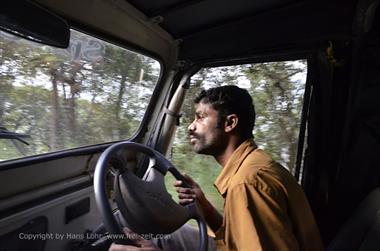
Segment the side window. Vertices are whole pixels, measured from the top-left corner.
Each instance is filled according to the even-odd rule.
[[[222,211],[223,205],[223,200],[214,187],[213,183],[222,169],[212,157],[192,153],[187,137],[187,127],[194,118],[193,99],[200,90],[222,85],[237,85],[248,90],[253,99],[256,112],[256,124],[253,132],[257,145],[271,154],[273,158],[294,173],[303,100],[307,70],[306,59],[296,61],[274,62],[267,63],[251,64],[213,68],[204,68],[199,73],[192,77],[191,87],[184,103],[182,123],[177,131],[172,150],[172,162],[180,169],[194,178],[201,186],[211,201]]]
[[[131,136],[137,131],[160,73],[160,66],[158,62],[152,59],[71,29],[71,37],[69,49],[59,49],[31,42],[0,31],[0,161],[83,146],[125,139]]]

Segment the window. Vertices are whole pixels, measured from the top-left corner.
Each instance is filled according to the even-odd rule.
[[[306,60],[295,61],[275,62],[202,69],[199,73],[192,77],[191,87],[184,103],[182,122],[177,131],[172,150],[172,162],[180,169],[195,179],[200,185],[209,199],[219,210],[223,210],[223,200],[214,187],[213,184],[221,169],[212,157],[197,154],[193,153],[187,139],[187,127],[194,117],[193,99],[200,90],[222,85],[237,85],[248,90],[253,99],[256,112],[256,124],[253,132],[257,145],[271,154],[273,158],[294,173],[298,142],[298,138],[306,77]]]
[[[31,42],[0,31],[0,161],[21,157],[95,144],[125,139],[132,136],[137,130],[142,119],[160,72],[160,65],[155,60],[76,31],[72,29],[69,49],[59,49]]]

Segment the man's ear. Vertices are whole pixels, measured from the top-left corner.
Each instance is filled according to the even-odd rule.
[[[231,114],[227,116],[225,120],[225,124],[224,129],[226,133],[233,131],[237,126],[238,122],[238,118],[236,114]]]

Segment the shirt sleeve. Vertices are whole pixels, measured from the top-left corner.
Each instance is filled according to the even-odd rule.
[[[228,192],[225,210],[225,221],[224,238],[225,244],[228,250],[260,250],[265,251],[269,250],[284,251],[295,251],[299,250],[298,244],[292,230],[291,222],[287,215],[286,196],[282,193],[281,189],[276,189],[264,182],[259,182],[256,184],[241,184],[231,188]]]

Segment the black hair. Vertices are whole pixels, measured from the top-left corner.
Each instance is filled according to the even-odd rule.
[[[206,104],[210,104],[218,113],[218,126],[222,126],[224,123],[226,117],[231,114],[236,114],[239,119],[239,122],[237,127],[242,137],[247,138],[252,137],[252,131],[254,127],[256,115],[252,99],[250,95],[247,90],[231,85],[228,85],[202,90],[194,100],[194,103],[197,104],[201,102]]]

